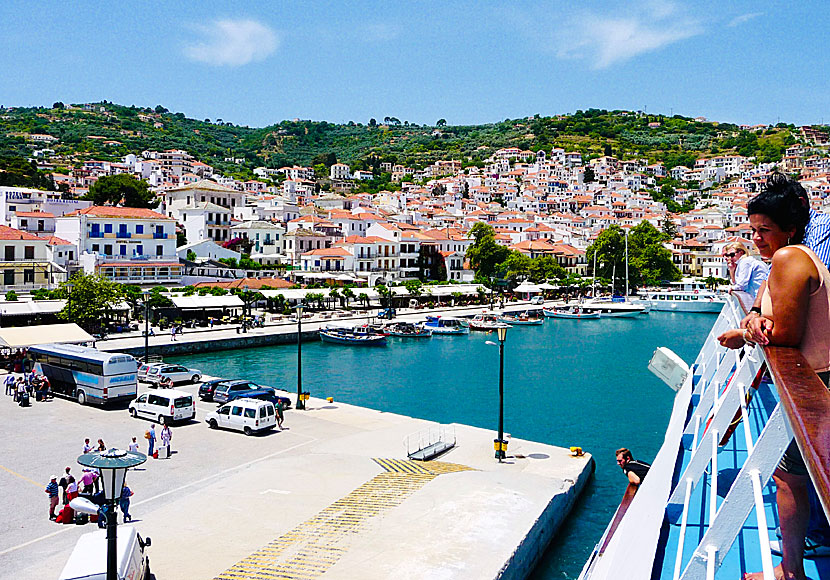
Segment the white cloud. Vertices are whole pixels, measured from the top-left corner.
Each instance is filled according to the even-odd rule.
[[[602,69],[627,61],[642,54],[655,51],[669,45],[702,33],[703,29],[697,20],[687,15],[672,2],[651,2],[639,7],[629,7],[624,15],[612,15],[587,12],[576,14],[565,22],[564,32],[557,37],[557,55],[562,58],[586,59],[592,62],[593,69]]]
[[[753,13],[746,13],[738,16],[732,19],[728,24],[729,27],[734,27],[747,22],[764,14],[760,12],[755,12]]]
[[[251,62],[263,60],[272,54],[279,46],[279,38],[271,28],[254,20],[216,20],[208,25],[200,26],[196,28],[202,39],[185,47],[184,52],[187,57],[195,61],[217,66],[241,66]]]

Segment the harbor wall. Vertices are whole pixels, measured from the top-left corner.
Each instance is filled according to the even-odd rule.
[[[278,332],[259,334],[245,333],[229,338],[223,338],[207,337],[203,340],[173,341],[161,343],[151,341],[147,350],[149,355],[174,356],[216,351],[259,347],[297,343],[297,331],[291,332]],[[100,343],[96,346],[102,350],[127,353],[139,359],[145,355],[145,346],[125,346]],[[304,331],[302,333],[302,342],[308,342],[320,341],[316,330]]]
[[[496,577],[500,580],[524,580],[529,577],[539,563],[544,553],[561,525],[570,514],[576,501],[595,472],[595,462],[591,456],[589,465],[579,473],[575,481],[565,479],[562,485],[564,491],[553,495],[550,501],[533,525],[526,537],[521,541],[504,567]]]

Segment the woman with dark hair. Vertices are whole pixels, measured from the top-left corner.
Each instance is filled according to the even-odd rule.
[[[798,183],[781,174],[775,174],[769,178],[763,191],[751,200],[747,206],[752,233],[752,239],[763,258],[772,260],[769,277],[761,299],[761,319],[767,321],[758,333],[745,328],[725,331],[718,339],[723,346],[736,348],[755,343],[798,348],[816,373],[827,385],[830,368],[830,272],[812,250],[802,244],[805,228],[809,220],[809,209],[798,194]],[[776,495],[782,539],[782,562],[776,569],[776,578],[804,579],[803,552],[810,511],[808,493],[810,482],[805,465],[794,440],[786,452],[774,474],[777,491]],[[746,575],[747,578],[763,578],[763,573]]]

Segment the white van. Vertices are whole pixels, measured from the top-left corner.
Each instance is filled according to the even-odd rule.
[[[151,419],[161,424],[176,421],[194,419],[196,412],[194,396],[187,392],[173,389],[169,389],[156,393],[144,393],[129,404],[129,413],[134,417],[143,417]]]
[[[107,564],[107,550],[106,529],[82,535],[79,539],[71,555],[59,577],[59,580],[106,580]],[[144,550],[151,545],[151,538],[142,539],[135,527],[122,525],[117,527],[117,571],[119,580],[150,580],[149,559]]]
[[[220,407],[215,411],[206,414],[206,421],[210,427],[214,429],[218,427],[242,431],[248,436],[257,431],[274,428],[276,424],[276,415],[274,404],[270,401],[255,399],[236,399]]]

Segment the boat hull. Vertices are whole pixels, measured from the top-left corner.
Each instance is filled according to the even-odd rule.
[[[690,313],[720,313],[725,303],[715,300],[711,301],[706,300],[694,301],[663,301],[650,299],[652,306],[651,310],[658,311],[683,312]]]
[[[375,336],[345,336],[341,334],[333,333],[321,330],[319,334],[322,341],[331,344],[354,346],[381,346],[386,345],[386,336],[379,335]]]
[[[585,319],[600,319],[600,313],[596,312],[581,312],[577,313],[569,312],[560,312],[545,310],[544,315],[545,317],[562,319],[572,319],[576,320]]]

